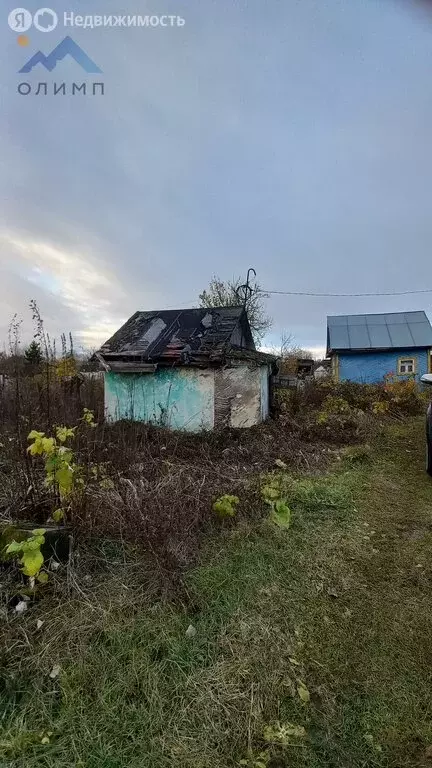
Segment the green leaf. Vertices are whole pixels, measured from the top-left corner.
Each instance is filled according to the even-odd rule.
[[[22,548],[23,552],[32,552],[38,550],[43,545],[45,540],[43,536],[30,537],[27,541],[22,543]]]
[[[63,494],[69,493],[72,488],[73,477],[73,473],[72,469],[66,466],[62,466],[61,468],[57,470],[55,474],[55,478],[58,484],[60,489]]]
[[[266,484],[261,490],[262,496],[264,500],[267,504],[271,504],[274,501],[280,497],[280,491],[272,486]]]
[[[27,576],[32,577],[36,576],[39,572],[43,564],[44,560],[42,553],[40,551],[30,551],[25,553],[22,558],[21,562],[23,566],[22,570],[23,574]]]
[[[72,463],[73,455],[73,453],[71,449],[65,446],[60,446],[58,450],[58,454],[60,459],[63,463],[70,464]]]
[[[35,529],[31,532],[33,536],[44,536],[46,533],[46,529]]]
[[[48,473],[52,473],[61,467],[63,459],[58,455],[55,454],[48,457],[45,462],[45,468]]]
[[[70,428],[64,426],[56,427],[56,435],[59,442],[64,443],[69,438],[74,438],[75,434],[76,427]]]
[[[272,511],[270,515],[270,520],[279,527],[283,529],[287,529],[290,527],[291,519],[291,511],[287,504],[283,501],[276,501],[273,506]]]
[[[52,517],[53,519],[57,524],[61,522],[64,518],[64,512],[62,509],[58,509],[53,512]]]
[[[38,574],[37,579],[37,581],[41,584],[43,585],[47,583],[49,578],[49,576],[47,572],[46,571],[42,571]]]
[[[236,508],[240,501],[240,499],[236,496],[227,494],[220,497],[214,502],[213,506],[213,510],[218,516],[222,518],[229,517],[233,517],[236,513]]]
[[[12,541],[8,546],[6,549],[6,553],[9,554],[18,553],[22,552],[23,544],[23,542],[20,542]]]

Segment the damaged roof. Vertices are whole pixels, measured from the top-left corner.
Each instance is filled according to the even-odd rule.
[[[242,307],[218,307],[214,308],[197,308],[176,310],[138,311],[100,348],[99,355],[110,364],[112,370],[116,369],[115,360],[123,366],[127,360],[131,366],[135,363],[196,364],[220,361],[231,350],[244,353],[256,352],[246,313]]]

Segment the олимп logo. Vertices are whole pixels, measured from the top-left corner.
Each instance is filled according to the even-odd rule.
[[[44,55],[40,50],[32,56],[28,62],[18,71],[21,73],[29,73],[38,64],[42,65],[50,72],[54,70],[58,63],[67,56],[71,56],[87,73],[101,73],[102,71],[95,63],[71,37],[67,36],[58,44],[49,55]]]
[[[46,54],[39,50],[29,59],[19,71],[21,73],[29,73],[39,64],[50,72],[54,70],[58,63],[68,56],[74,59],[85,72],[93,74],[103,72],[98,66],[70,36],[66,36],[50,53]],[[27,47],[31,41],[25,33],[33,26],[40,32],[50,32],[57,28],[58,22],[57,13],[52,9],[44,7],[36,11],[33,15],[26,8],[17,8],[10,12],[8,16],[9,27],[18,34],[17,43],[23,47]]]

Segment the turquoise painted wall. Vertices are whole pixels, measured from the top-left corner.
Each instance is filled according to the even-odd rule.
[[[398,368],[398,361],[400,357],[416,358],[417,364],[415,378],[417,382],[423,374],[428,372],[428,358],[429,350],[426,349],[409,348],[401,350],[380,351],[343,354],[338,354],[339,364],[339,381],[349,380],[364,383],[371,383],[382,382],[385,375],[391,372],[397,374]],[[405,377],[400,378],[413,378],[409,376]]]
[[[105,407],[108,420],[115,421],[122,419],[130,419],[161,424],[171,428],[192,431],[208,430],[214,427],[214,375],[212,369],[204,370],[189,368],[162,368],[151,374],[125,374],[109,372],[105,373]]]

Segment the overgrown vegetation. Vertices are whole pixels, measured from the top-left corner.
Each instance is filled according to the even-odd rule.
[[[280,421],[283,425],[289,422],[297,426],[299,435],[306,439],[316,440],[320,438],[337,443],[359,441],[365,441],[372,435],[389,419],[399,419],[424,412],[429,395],[421,391],[414,379],[402,380],[390,375],[380,384],[362,384],[346,381],[337,383],[330,379],[318,382],[306,382],[302,388],[277,390],[276,401]]]
[[[267,506],[263,504],[261,520],[238,517],[237,522],[214,533],[201,556],[201,562],[183,575],[185,588],[179,601],[160,594],[153,569],[136,549],[100,543],[98,553],[85,551],[68,566],[70,593],[62,570],[52,573],[42,601],[17,618],[4,618],[8,641],[4,651],[0,756],[7,768],[42,767],[131,768],[233,768],[239,765],[261,768],[427,766],[432,742],[430,707],[432,633],[430,487],[422,465],[422,421],[412,420],[389,427],[356,462],[344,451],[331,472],[305,476],[277,467],[260,479],[283,494],[293,511],[289,530],[267,524]]]
[[[369,442],[387,419],[402,418],[425,407],[423,397],[412,382],[388,380],[384,386],[326,382],[278,392],[279,414],[270,422],[250,430],[234,430],[198,435],[177,434],[153,426],[124,422],[111,426],[104,423],[101,381],[92,381],[74,389],[75,376],[58,376],[59,363],[50,357],[52,345],[34,308],[40,346],[44,351],[42,366],[49,362],[47,380],[44,373],[22,376],[18,367],[15,381],[2,392],[0,407],[5,415],[0,463],[0,518],[9,523],[24,520],[37,528],[49,522],[67,522],[76,537],[89,539],[97,534],[138,543],[152,555],[163,579],[196,560],[202,538],[223,518],[231,525],[235,519],[260,517],[263,499],[260,476],[279,464],[292,470],[314,470],[328,466],[339,446]],[[284,491],[273,499],[264,498],[274,523],[288,527],[295,507]],[[62,339],[62,361],[73,359],[73,342]]]
[[[1,392],[0,519],[1,654],[0,659],[0,763],[8,768],[100,768],[169,768],[233,768],[240,765],[259,768],[427,765],[432,746],[428,659],[432,646],[429,564],[432,552],[429,518],[429,481],[421,468],[423,425],[412,416],[424,410],[424,397],[412,383],[389,377],[383,386],[325,382],[278,394],[279,411],[271,421],[253,429],[182,435],[156,426],[127,422],[105,424],[100,381],[77,382],[72,341],[63,337],[59,360],[34,307],[38,335],[26,358],[12,343],[9,374]]]
[[[40,576],[42,567],[44,562],[44,558],[42,552],[42,547],[45,542],[45,529],[39,529],[31,531],[27,538],[20,541],[13,540],[5,549],[5,555],[19,556],[19,562],[22,567],[21,572],[32,580]],[[42,583],[46,580],[43,578]]]

